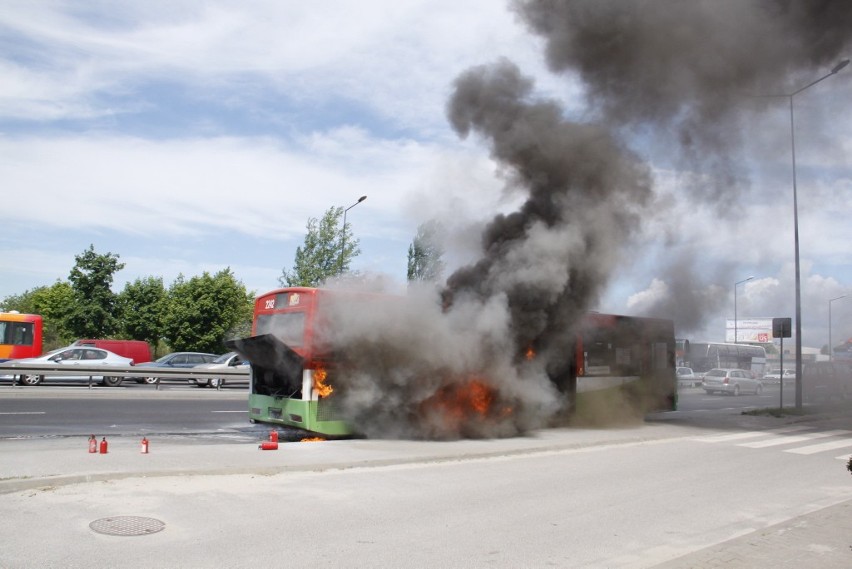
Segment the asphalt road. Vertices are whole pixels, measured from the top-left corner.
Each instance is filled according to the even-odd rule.
[[[197,434],[238,433],[253,429],[248,421],[246,389],[218,390],[184,386],[156,388],[146,385],[144,389],[65,387],[0,387],[0,438],[28,436],[55,436],[152,434],[189,435]]]
[[[266,427],[252,425],[247,421],[247,388],[234,386],[219,390],[190,386],[183,382],[165,383],[159,387],[132,383],[118,388],[98,387],[88,388],[77,384],[25,387],[0,386],[0,438],[28,436],[55,436],[155,434],[212,436],[217,434],[241,441],[239,435],[246,433],[252,436]],[[708,413],[778,406],[778,386],[768,386],[762,395],[744,395],[736,397],[724,395],[709,395],[699,388],[683,388],[679,391],[678,410],[685,413],[698,412]],[[785,397],[787,406],[793,406],[792,388],[787,387]]]

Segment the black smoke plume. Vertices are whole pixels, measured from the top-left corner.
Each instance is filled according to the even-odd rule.
[[[852,32],[852,4],[846,1],[738,0],[516,0],[511,6],[532,31],[544,37],[547,62],[555,73],[574,73],[584,84],[591,123],[569,120],[559,102],[537,97],[532,80],[508,59],[472,68],[458,76],[446,112],[460,137],[477,137],[487,145],[508,190],[524,198],[519,210],[495,216],[481,235],[481,259],[452,273],[440,297],[414,294],[398,305],[342,302],[326,334],[349,363],[350,371],[340,377],[340,396],[349,417],[369,436],[448,438],[463,436],[508,436],[547,424],[548,417],[559,410],[560,398],[550,379],[564,375],[569,364],[570,338],[585,311],[596,305],[628,245],[656,206],[652,172],[625,141],[665,142],[687,164],[692,182],[684,188],[696,199],[716,204],[744,187],[738,152],[749,115],[767,105],[754,103],[754,94],[787,92],[785,85],[809,78],[814,69],[836,63]],[[697,306],[692,278],[673,279],[671,298]],[[466,400],[461,394],[481,381],[495,389]],[[491,411],[484,415],[470,411],[476,399],[488,399]],[[682,320],[700,321],[700,314],[686,312]],[[530,348],[537,355],[531,362],[522,356]]]
[[[585,0],[514,0],[511,6],[525,24],[544,39],[546,60],[552,72],[576,75],[584,85],[589,113],[636,140],[659,144],[678,158],[677,167],[686,174],[678,180],[680,193],[687,199],[715,206],[721,221],[738,216],[731,204],[739,202],[748,186],[742,143],[757,113],[782,111],[787,99],[774,97],[788,95],[828,72],[848,56],[852,29],[852,3],[844,0]],[[661,269],[672,294],[658,306],[648,308],[646,313],[671,318],[675,307],[678,329],[686,332],[701,328],[705,316],[685,309],[682,303],[719,308],[718,290],[695,288],[693,279],[683,274],[692,268],[690,264],[672,264]],[[732,267],[704,267],[706,273],[727,274]]]

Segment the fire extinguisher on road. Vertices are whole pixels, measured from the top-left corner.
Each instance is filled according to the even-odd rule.
[[[105,437],[103,437],[101,443],[100,441],[99,452],[101,454],[107,454],[108,452],[108,442],[107,442]]]
[[[92,435],[90,435],[88,443],[89,443],[88,450],[89,453],[98,453],[97,442],[96,438],[93,433]]]
[[[144,436],[141,442],[141,453],[144,454],[148,454],[149,452],[149,442],[147,438],[145,437]]]

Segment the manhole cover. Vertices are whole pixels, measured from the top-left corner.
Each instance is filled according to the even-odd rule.
[[[165,525],[162,521],[152,518],[132,516],[116,516],[93,521],[89,525],[90,529],[101,534],[123,536],[133,536],[153,534],[164,529]]]

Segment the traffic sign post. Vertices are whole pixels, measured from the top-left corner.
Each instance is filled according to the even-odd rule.
[[[783,381],[784,377],[783,358],[783,339],[791,337],[792,327],[791,318],[773,318],[773,338],[780,338],[779,383],[779,408],[783,410]]]

